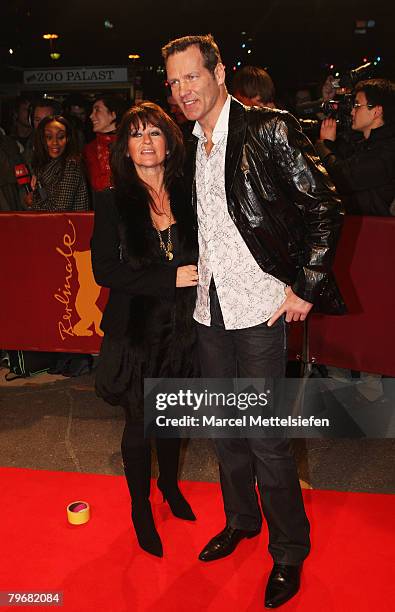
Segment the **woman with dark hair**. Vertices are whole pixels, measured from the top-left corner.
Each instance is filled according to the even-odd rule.
[[[110,151],[111,145],[116,141],[116,130],[121,120],[123,113],[126,109],[126,104],[124,100],[121,96],[112,94],[104,94],[99,96],[95,99],[90,117],[92,124],[93,131],[96,135],[96,139],[84,146],[83,155],[87,170],[90,183],[93,191],[99,191],[105,189],[110,186]]]
[[[143,383],[145,377],[190,377],[196,375],[195,333],[192,315],[196,298],[197,272],[197,239],[193,213],[180,175],[184,153],[181,131],[167,114],[156,104],[145,102],[128,110],[123,117],[112,153],[111,164],[114,187],[97,194],[94,231],[91,244],[93,269],[97,283],[111,289],[101,326],[105,334],[96,375],[96,392],[107,402],[125,407],[126,420],[121,447],[125,473],[132,501],[132,519],[140,547],[154,555],[163,556],[162,544],[154,523],[150,502],[151,452],[150,440],[144,438],[143,423],[144,412]],[[188,520],[195,520],[194,513],[178,488],[177,476],[180,447],[180,439],[156,439],[159,470],[158,486],[175,516]]]
[[[69,211],[76,212],[89,210],[89,198],[87,185],[73,131],[69,122],[63,116],[48,116],[41,121],[35,131],[34,150],[32,165],[34,173],[32,184],[33,190],[31,208],[39,210],[52,211]]]

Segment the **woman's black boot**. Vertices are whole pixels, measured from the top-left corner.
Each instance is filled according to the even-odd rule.
[[[156,529],[152,513],[152,509],[149,500],[132,501],[132,519],[137,538],[140,546],[143,549],[147,552],[158,557],[163,557],[163,547],[158,533]]]
[[[180,448],[181,443],[180,439],[158,439],[156,441],[156,445],[159,468],[159,475],[157,485],[163,496],[163,500],[167,501],[174,516],[186,520],[193,521],[197,518],[192,511],[191,507],[182,494],[178,486],[177,478]]]
[[[151,454],[150,441],[141,436],[141,429],[127,425],[125,428],[121,447],[125,474],[132,502],[132,520],[136,534],[140,547],[149,553],[158,557],[163,557],[163,547],[153,519],[152,510],[149,498],[150,494],[151,462]]]

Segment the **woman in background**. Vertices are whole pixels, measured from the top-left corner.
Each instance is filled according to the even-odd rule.
[[[62,211],[77,212],[90,210],[88,190],[77,145],[71,125],[63,116],[47,116],[39,124],[35,131],[34,150],[32,163],[33,169],[31,208],[36,210],[51,211]]]
[[[97,137],[83,148],[83,155],[87,171],[90,184],[93,191],[100,191],[109,187],[111,183],[110,160],[110,150],[112,145],[116,139],[116,131],[126,107],[125,101],[119,96],[112,94],[104,94],[95,99],[90,117],[92,124],[93,131]]]

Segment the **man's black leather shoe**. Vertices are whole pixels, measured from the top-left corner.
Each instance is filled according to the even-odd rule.
[[[275,608],[280,606],[289,600],[298,592],[300,585],[300,577],[302,565],[296,565],[279,564],[275,563],[269,577],[265,593],[265,608]]]
[[[259,534],[260,530],[251,531],[234,528],[230,526],[226,526],[224,530],[222,531],[209,541],[209,542],[199,555],[199,560],[204,561],[211,561],[223,558],[231,554],[235,549],[240,541],[245,538],[252,538]]]

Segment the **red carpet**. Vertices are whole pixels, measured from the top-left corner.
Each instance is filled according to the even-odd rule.
[[[122,477],[3,468],[0,472],[2,499],[0,518],[1,565],[0,570],[0,591],[64,591],[64,606],[58,609],[70,612],[176,612],[223,612],[253,612],[263,610],[264,585],[272,563],[266,549],[267,540],[266,531],[258,538],[242,542],[231,557],[209,564],[198,563],[196,556],[207,540],[224,526],[219,486],[215,484],[184,482],[182,488],[199,518],[195,524],[173,518],[154,486],[153,501],[154,511],[165,552],[164,559],[156,559],[140,550],[130,527],[128,493]],[[302,590],[293,600],[281,608],[285,612],[297,611],[310,612],[379,612],[395,610],[394,563],[395,537],[394,530],[395,496],[317,491],[304,491],[307,512],[312,524],[313,551],[305,564]],[[91,521],[83,526],[72,526],[67,523],[65,508],[68,503],[81,498],[91,504]],[[44,607],[30,606],[26,610],[42,610]]]

